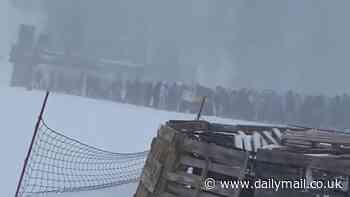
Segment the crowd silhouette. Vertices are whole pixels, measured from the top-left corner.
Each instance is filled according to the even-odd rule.
[[[345,94],[332,96],[322,95],[303,95],[291,90],[284,93],[278,92],[271,90],[257,90],[244,88],[238,89],[230,89],[219,86],[213,89],[199,85],[190,85],[177,82],[129,80],[118,80],[106,81],[99,78],[89,77],[84,80],[77,78],[68,79],[51,76],[47,77],[35,77],[34,88],[45,89],[93,98],[102,99],[165,110],[188,113],[197,113],[200,107],[201,98],[205,96],[207,99],[202,114],[204,115],[246,120],[301,125],[310,127],[336,129],[350,129],[350,94]]]

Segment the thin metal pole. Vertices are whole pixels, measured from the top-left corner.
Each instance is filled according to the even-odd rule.
[[[38,131],[42,118],[47,102],[49,95],[49,93],[51,92],[47,91],[45,97],[45,98],[42,105],[40,113],[36,124],[34,132],[29,149],[26,157],[25,160],[21,174],[16,191],[15,197],[20,197],[18,196],[19,194],[20,188],[23,180],[26,168],[30,157]]]
[[[202,101],[201,102],[200,108],[198,113],[197,116],[196,120],[200,120],[201,114],[204,107],[205,101],[206,101],[206,97],[203,97]]]

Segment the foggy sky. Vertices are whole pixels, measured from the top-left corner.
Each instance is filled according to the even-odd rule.
[[[158,75],[168,78],[176,76],[180,80],[192,78],[208,86],[222,85],[235,88],[244,87],[262,89],[272,89],[284,91],[290,89],[308,93],[325,93],[332,94],[337,93],[350,92],[349,79],[350,63],[349,58],[350,30],[348,24],[350,2],[346,0],[331,1],[327,0],[267,0],[263,1],[255,0],[152,0],[146,1],[124,0],[29,0],[11,0],[16,2],[17,7],[23,8],[28,7],[32,10],[41,11],[46,17],[45,30],[55,34],[56,48],[63,48],[68,44],[85,55],[118,59],[130,59],[135,62],[160,66],[163,73]],[[186,75],[187,70],[197,70],[195,75]]]

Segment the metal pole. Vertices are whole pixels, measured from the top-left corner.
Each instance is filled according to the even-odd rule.
[[[47,91],[43,102],[39,116],[36,124],[34,132],[29,149],[25,160],[24,163],[20,178],[16,191],[15,197],[20,197],[18,196],[19,194],[20,188],[23,180],[26,168],[30,157],[38,131],[42,118],[47,102],[49,95],[49,93],[51,92]]]
[[[204,98],[202,99],[199,111],[197,115],[197,120],[200,120],[201,114],[204,107],[205,101],[206,101],[206,97],[202,97]]]

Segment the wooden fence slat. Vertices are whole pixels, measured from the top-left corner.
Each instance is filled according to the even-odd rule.
[[[245,167],[229,165],[228,166],[215,163],[211,163],[211,164],[209,167],[209,171],[215,172],[221,174],[230,176],[240,178],[244,176]],[[197,158],[186,155],[180,157],[180,163],[185,165],[200,168],[205,168],[206,164],[206,161],[198,159]]]
[[[287,141],[287,142],[284,143],[284,145],[292,148],[307,149],[313,148],[312,147],[312,145],[308,145],[296,143],[292,143]]]
[[[350,175],[350,160],[339,159],[335,159],[331,157],[314,156],[310,155],[293,153],[284,151],[272,150],[259,150],[256,159],[259,163],[260,162],[274,163],[283,165],[292,166],[305,167],[303,168],[309,167],[324,170],[330,172],[343,174]]]
[[[174,184],[170,184],[169,183],[168,188],[171,192],[175,193],[180,197],[197,197],[196,194],[196,190],[189,188],[187,188],[184,186]],[[218,196],[212,193],[206,192],[204,191],[200,191],[198,197],[218,197]],[[227,193],[223,194],[223,191],[221,195],[225,196],[236,197],[238,196],[236,195],[229,194]],[[212,192],[211,190],[210,192]]]
[[[154,191],[159,178],[160,178],[161,168],[162,168],[161,164],[162,160],[161,160],[165,153],[166,149],[165,147],[167,147],[163,140],[161,140],[157,138],[153,138],[152,142],[151,143],[151,149],[149,154],[145,163],[144,170],[143,170],[140,178],[140,182],[136,192],[136,196],[139,197],[149,197],[153,191]]]
[[[188,174],[179,172],[177,173],[167,173],[166,176],[167,180],[180,184],[184,184],[190,186],[194,188],[202,189],[201,177],[192,174]],[[226,188],[222,188],[219,182],[215,185],[217,186],[211,190],[210,191],[210,192],[225,196],[231,196],[239,194],[239,189]],[[203,191],[200,191],[200,193],[203,193]]]
[[[253,140],[253,144],[254,152],[256,152],[263,147],[262,146],[261,140],[262,136],[257,132],[252,135]]]
[[[165,178],[170,181],[175,182],[179,184],[182,184],[189,185],[196,188],[200,187],[201,183],[201,177],[197,176],[193,174],[190,174],[182,172],[173,173],[171,172],[167,172],[164,178]]]
[[[274,163],[284,165],[295,166],[299,166],[301,167],[309,165],[311,162],[311,157],[305,155],[299,154],[297,154],[291,153],[284,151],[272,150],[260,149],[257,154],[256,159],[256,161],[261,162]]]
[[[179,120],[172,120],[167,122],[167,125],[179,131],[183,132],[200,131],[205,131],[209,130],[209,127],[210,123],[206,121],[197,121]]]
[[[215,188],[211,190],[210,191],[210,192],[218,194],[223,196],[232,197],[238,197],[240,193],[240,189],[238,187],[237,189],[231,188],[222,188],[220,184],[221,183],[217,183]]]
[[[171,172],[174,171],[178,164],[177,160],[179,159],[179,144],[181,144],[183,140],[184,136],[177,132],[172,141],[168,146],[167,149],[167,153],[164,157],[162,173],[161,177],[165,177],[164,176],[167,172]],[[157,186],[157,191],[155,192],[155,196],[157,196],[164,192],[168,184],[166,179],[162,178],[160,178],[158,183]]]
[[[305,141],[315,142],[322,143],[337,144],[350,145],[350,135],[344,134],[325,132],[324,132],[313,130],[307,130],[309,131],[302,132],[298,132],[286,131],[284,135],[283,134],[283,139],[292,139],[296,140]]]
[[[182,149],[187,152],[197,154],[203,157],[207,156],[215,162],[225,164],[243,167],[245,161],[248,157],[249,153],[248,153],[241,151],[229,149],[210,143],[206,143],[187,138],[185,138],[183,144]]]
[[[273,144],[277,145],[280,143],[272,136],[272,132],[270,131],[263,131],[261,134],[263,137],[268,143],[269,144]]]
[[[350,160],[345,160],[328,158],[324,158],[320,157],[321,158],[315,158],[310,165],[310,168],[312,168],[324,170],[330,172],[342,174],[346,175],[350,175]]]
[[[140,183],[137,188],[136,192],[134,196],[137,197],[152,197],[150,193],[145,186],[141,183]]]
[[[286,139],[282,142],[284,143],[297,144],[308,146],[310,146],[310,148],[313,144],[312,142],[308,141],[304,141],[292,139]]]
[[[257,197],[320,197],[319,195],[313,194],[309,192],[297,191],[288,191],[290,192],[284,191],[277,191],[277,192],[271,189],[265,190],[267,189],[259,189],[261,190],[256,190],[254,196]]]
[[[158,136],[170,143],[173,141],[177,132],[176,130],[172,128],[165,125],[162,125],[160,129],[158,131]]]
[[[177,197],[179,196],[166,192],[162,193],[157,197]]]
[[[281,142],[282,138],[282,134],[283,135],[281,131],[279,130],[281,129],[275,128],[272,129],[273,135],[275,135],[278,141]]]
[[[145,165],[142,173],[140,179],[141,180],[140,184],[141,184],[147,189],[149,193],[151,193],[155,192],[156,188],[157,185],[161,176],[162,169],[163,167],[162,163],[164,163],[168,154],[170,146],[169,145],[170,143],[166,141],[162,138],[157,137],[152,140],[151,146],[151,150],[145,163]]]
[[[143,170],[143,172],[140,179],[143,184],[148,190],[148,191],[153,192],[155,191],[155,187],[158,182],[159,178],[161,173],[162,165],[159,161],[155,160],[151,161],[153,162],[147,162]]]

